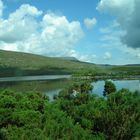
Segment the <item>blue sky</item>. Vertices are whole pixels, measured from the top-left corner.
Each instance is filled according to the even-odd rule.
[[[140,22],[139,18],[140,10],[140,4],[139,0],[81,0],[13,0],[0,0],[0,49],[7,50],[26,52],[44,55],[49,56],[68,56],[75,57],[80,60],[94,63],[103,64],[117,64],[140,63]]]

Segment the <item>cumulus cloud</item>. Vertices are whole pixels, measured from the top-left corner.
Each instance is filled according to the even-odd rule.
[[[57,53],[57,50],[64,49],[62,50],[64,51],[60,53],[64,53],[65,50],[66,52],[68,48],[69,49],[77,42],[82,38],[84,34],[82,30],[79,22],[77,21],[75,21],[69,22],[65,16],[59,16],[53,13],[47,13],[43,18],[42,24],[43,28],[41,35],[43,42],[53,50],[55,50]]]
[[[39,14],[43,13],[36,8],[27,4],[25,4],[15,11],[16,12],[11,13],[8,19],[1,20],[0,23],[0,40],[1,40],[8,43],[12,43],[16,41],[20,41],[25,40],[30,37],[30,36],[36,32],[38,25],[37,20],[36,22],[35,17],[41,15]]]
[[[112,54],[109,52],[105,52],[103,58],[107,60],[111,59],[112,58]]]
[[[46,55],[51,56],[66,56],[67,52],[73,50],[74,46],[84,35],[84,33],[81,28],[80,22],[76,21],[71,21],[70,23],[66,17],[61,15],[61,16],[56,14],[52,12],[49,12],[42,16],[43,12],[39,10],[35,7],[28,4],[22,4],[17,10],[12,13],[10,13],[8,18],[6,19],[2,18],[0,21],[0,49],[18,51],[34,53]]]
[[[130,16],[134,10],[134,1],[136,0],[100,0],[99,5],[98,3],[97,10],[98,10],[102,12],[108,13],[119,17],[119,18],[121,17],[126,19],[126,16]]]
[[[87,18],[85,20],[84,18],[84,23],[88,30],[89,29],[90,29],[94,27],[97,23],[97,22],[96,18],[91,18],[93,19]]]
[[[134,57],[138,59],[139,61],[140,57],[140,48],[138,48],[134,49],[126,46],[123,47],[125,48],[121,50],[124,52],[124,53],[129,55],[129,54]]]
[[[134,59],[133,63],[137,63],[134,61],[139,61],[140,57],[139,58],[140,52],[140,48],[135,48],[135,49],[131,47],[128,47],[126,44],[122,43],[121,39],[125,34],[125,32],[120,29],[120,25],[115,21],[114,21],[110,23],[112,24],[107,27],[102,28],[98,29],[101,31],[99,32],[103,34],[102,35],[100,39],[101,43],[101,47],[111,49],[109,50],[114,50],[114,49],[121,52],[122,53],[126,56],[127,54],[130,57],[134,58]]]
[[[120,26],[126,33],[122,38],[122,42],[126,44],[128,46],[134,48],[140,48],[140,38],[139,40],[140,32],[140,20],[139,16],[140,10],[140,1],[138,0],[101,0],[98,5],[96,9],[102,12],[108,13],[112,15],[117,17],[117,20],[120,25]]]
[[[1,17],[3,12],[4,6],[2,0],[0,0],[0,17]]]

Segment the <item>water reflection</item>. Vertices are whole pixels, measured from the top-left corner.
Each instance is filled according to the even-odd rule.
[[[40,75],[38,76],[24,76],[10,77],[6,77],[0,78],[0,82],[12,82],[16,81],[15,82],[17,81],[21,82],[22,81],[34,81],[39,80],[37,81],[42,80],[40,81],[45,80],[49,80],[64,79],[70,79],[71,77],[71,75]]]
[[[47,94],[47,93],[50,94],[55,92],[66,87],[70,85],[71,81],[70,80],[62,79],[60,80],[55,80],[39,81],[34,81],[18,82],[0,82],[0,89],[7,89],[19,92],[29,92],[27,91],[39,92]]]
[[[0,89],[9,89],[15,91],[23,92],[30,91],[43,93],[44,95],[48,95],[51,101],[53,98],[53,96],[58,94],[60,90],[61,90],[66,87],[67,87],[71,84],[71,80],[62,79],[60,80],[51,80],[43,81],[35,81],[17,82],[0,82]],[[126,88],[130,90],[130,91],[134,91],[136,90],[140,91],[140,80],[118,80],[113,82],[116,86],[117,90],[119,90],[123,88]],[[102,81],[92,82],[93,88],[94,86],[92,93],[95,94],[100,95],[98,96],[103,96],[104,84],[106,82]]]
[[[57,90],[52,90],[44,92],[43,91],[43,95],[47,95],[49,97],[50,101],[53,101],[54,100],[54,96],[59,94],[59,92],[63,89],[55,89]]]
[[[117,90],[119,90],[123,88],[126,88],[133,92],[134,91],[138,90],[139,92],[140,90],[140,80],[115,80],[117,81],[112,81],[116,86]],[[96,81],[98,82],[93,82],[92,84],[94,87],[92,92],[100,96],[103,96],[104,84],[106,83],[103,81]]]

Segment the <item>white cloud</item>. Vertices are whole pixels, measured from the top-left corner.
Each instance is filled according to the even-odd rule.
[[[136,55],[138,56],[137,57],[140,59],[140,53]]]
[[[121,48],[122,51],[126,54],[130,55],[134,57],[138,60],[140,60],[140,48],[138,48],[134,49],[126,46],[125,45],[123,49]]]
[[[116,22],[113,22],[112,24],[107,27],[101,28],[100,31],[102,33],[102,37],[100,38],[101,42],[101,47],[103,47],[109,49],[113,51],[113,50],[117,50],[122,53],[126,56],[127,53],[129,59],[130,56],[131,57],[133,58],[133,63],[137,63],[135,62],[139,61],[140,57],[139,58],[140,52],[140,48],[135,48],[129,47],[121,42],[121,37],[125,35],[125,32],[121,30]]]
[[[83,54],[80,53],[75,50],[72,50],[68,51],[65,55],[65,56],[69,56],[74,57],[81,61],[88,62],[93,62],[94,64],[94,60],[95,60],[97,56],[95,54],[91,55],[85,53]]]
[[[43,28],[43,30],[41,34],[42,39],[45,44],[52,50],[56,51],[56,52],[61,50],[62,52],[60,53],[63,53],[74,46],[75,44],[76,43],[82,38],[84,34],[82,30],[79,22],[77,21],[75,21],[69,22],[65,16],[59,16],[53,13],[47,13],[43,18],[42,24]],[[62,50],[63,48],[63,52]]]
[[[134,1],[136,0],[100,0],[100,1],[96,9],[102,12],[104,12],[117,16],[124,18],[126,18],[126,16],[130,16],[132,13],[134,9]]]
[[[13,51],[18,51],[17,48],[17,44],[15,43],[10,43],[8,44],[4,42],[0,41],[0,49],[7,50],[11,50],[11,47]]]
[[[100,0],[99,5],[98,3],[97,10],[98,10],[102,12],[105,12],[117,17],[117,20],[120,25],[121,29],[122,29],[127,32],[126,33],[123,37],[121,37],[123,43],[127,45],[129,47],[136,48],[140,48],[140,38],[139,40],[140,32],[140,20],[139,16],[140,10],[140,0]]]
[[[117,62],[118,64],[129,63],[139,63],[140,57],[140,38],[139,40],[140,32],[140,20],[139,16],[140,10],[140,1],[138,0],[101,0],[99,4],[98,5],[97,9],[102,12],[105,12],[117,17],[115,21],[110,25],[107,27],[99,29],[102,34],[101,41],[101,46],[109,49],[113,51],[115,50],[119,52],[123,55],[122,58],[117,58]],[[119,61],[120,59],[120,63]]]
[[[28,4],[22,4],[15,12],[11,13],[7,19],[1,19],[0,22],[0,49],[16,51],[28,52],[33,53],[46,55],[51,56],[66,56],[67,52],[68,52],[74,49],[74,45],[83,37],[84,33],[81,28],[80,22],[76,21],[68,21],[66,17],[61,15],[61,16],[51,12],[48,13],[43,16],[43,19],[41,15],[43,13],[35,7]],[[36,17],[41,16],[38,18]]]
[[[4,6],[2,0],[0,0],[0,19],[1,17],[3,12]]]
[[[107,60],[111,59],[112,58],[112,54],[109,52],[105,52],[103,58]]]
[[[25,4],[21,5],[19,9],[18,9],[13,13],[10,14],[10,18],[14,18],[19,19],[23,18],[23,16],[40,16],[42,13],[42,11],[40,11],[34,6],[32,6],[28,4]]]
[[[39,16],[42,12],[43,11],[40,11],[36,8],[27,4],[23,5],[18,9],[14,12],[10,14],[8,19],[4,19],[0,21],[0,40],[5,41],[3,42],[11,43],[16,41],[20,41],[28,39],[32,34],[35,34],[38,27],[38,24],[36,20],[35,21],[35,16]]]
[[[89,29],[90,29],[94,27],[97,23],[97,22],[96,18],[91,18],[93,19],[87,18],[85,20],[84,18],[84,23],[88,30]]]

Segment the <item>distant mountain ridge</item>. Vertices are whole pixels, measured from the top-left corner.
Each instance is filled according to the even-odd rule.
[[[124,65],[127,66],[140,66],[140,64],[126,64],[128,65]]]
[[[75,61],[79,61],[77,58],[73,57],[57,57],[64,60]]]

